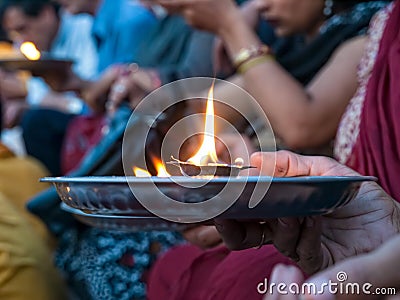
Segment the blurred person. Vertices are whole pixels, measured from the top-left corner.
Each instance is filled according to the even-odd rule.
[[[51,1],[45,0],[26,1],[24,0],[8,0],[2,2],[0,7],[1,11],[1,22],[5,30],[16,45],[20,45],[24,42],[28,41],[33,42],[39,51],[56,59],[64,59],[73,61],[73,71],[81,77],[88,79],[93,77],[96,73],[97,57],[93,41],[90,34],[92,23],[91,17],[83,16],[73,16],[60,10],[58,5]],[[38,104],[43,104],[52,105],[64,111],[79,111],[79,105],[70,103],[70,107],[68,109],[68,100],[63,102],[64,107],[56,102],[62,102],[62,100],[56,101],[58,94],[51,95],[52,91],[38,78],[33,78],[27,82],[28,87],[27,102],[33,105]],[[58,74],[52,72],[52,76],[56,77]],[[31,84],[34,91],[30,91]],[[73,105],[78,106],[73,109]]]
[[[371,17],[377,10],[385,5],[387,1],[370,1],[342,2],[335,5],[327,15],[323,13],[324,1],[317,1],[295,4],[290,1],[249,1],[243,6],[241,15],[230,19],[236,25],[230,28],[236,28],[241,22],[246,23],[247,28],[252,31],[263,21],[274,28],[278,39],[265,39],[272,50],[277,62],[285,69],[285,73],[291,75],[295,80],[289,77],[297,87],[305,86],[306,92],[313,89],[325,66],[334,65],[338,71],[342,68],[337,61],[338,56],[349,56],[347,61],[342,64],[349,70],[348,74],[355,74],[357,70],[357,62],[359,58],[351,56],[360,54],[350,50],[363,44],[362,39],[355,38],[365,34]],[[340,101],[327,96],[331,93],[318,94],[313,101],[303,100],[283,95],[284,103],[279,99],[281,91],[267,99],[279,108],[271,110],[271,104],[266,111],[273,128],[281,140],[278,146],[291,148],[306,149],[323,146],[331,142],[334,137],[334,130],[337,126],[342,112],[355,90],[356,82],[342,79],[346,84]],[[240,111],[248,111],[253,108],[243,99],[237,99],[233,90],[225,86],[217,86],[218,92],[231,102],[233,107]],[[117,104],[127,95],[130,88],[135,89],[135,84],[129,83],[125,77],[121,82],[127,89],[115,89],[119,91],[110,97]],[[224,107],[220,108],[216,103],[217,114],[235,123],[242,118]],[[294,137],[300,136],[295,133],[301,130],[313,136],[311,140],[306,136],[302,141],[305,145],[298,147],[292,144],[292,132]],[[240,73],[238,77],[230,78],[236,84],[243,87],[251,93],[254,80],[250,80],[250,89]],[[298,114],[287,123],[283,115],[290,109],[297,110],[306,110],[306,113]],[[266,16],[266,10],[273,11],[274,17],[280,19],[280,27],[286,27],[286,31],[280,32],[271,18]],[[330,114],[329,118],[324,117],[313,109],[319,110],[319,105]],[[174,2],[161,1],[167,8],[174,9]],[[298,13],[298,6],[307,6],[307,12]],[[219,18],[207,17],[200,21],[206,23]],[[214,60],[216,69],[221,59],[218,54]],[[332,150],[328,149],[311,149],[315,152],[323,150],[330,154]],[[188,1],[181,9],[186,7],[189,12],[191,7]],[[278,89],[280,85],[268,85],[273,90]],[[314,127],[318,128],[319,134],[313,135]],[[221,2],[218,6],[224,9],[225,3]],[[264,143],[270,148],[269,138]],[[209,3],[206,7],[210,8],[216,4]],[[328,104],[334,106],[334,110],[329,108]],[[276,114],[275,121],[270,114]],[[285,126],[281,131],[277,126]],[[293,101],[295,105],[288,105]],[[285,8],[292,6],[291,10]],[[314,144],[313,139],[318,139]],[[322,139],[317,138],[321,135]]]
[[[242,75],[245,89],[251,93],[263,108],[276,134],[288,148],[297,150],[322,145],[333,139],[341,117],[357,86],[357,65],[366,39],[355,37],[365,30],[372,13],[383,6],[381,1],[358,1],[359,5],[346,1],[276,1],[260,0],[256,1],[262,16],[273,26],[278,37],[284,37],[303,30],[303,47],[292,57],[288,53],[288,64],[293,70],[282,68],[279,55],[275,61],[271,45],[263,45],[252,29],[246,22],[233,2],[229,0],[216,2],[206,1],[161,1],[157,2],[168,8],[178,10],[187,17],[188,22],[194,26],[216,33],[223,41],[231,61]],[[341,88],[330,91],[332,81],[340,82]],[[333,43],[334,47],[328,46],[327,40]],[[299,79],[295,80],[290,74],[295,74]],[[302,73],[309,68],[314,71]],[[224,11],[223,18],[215,17],[220,15]],[[302,86],[302,79],[306,86]]]
[[[19,44],[25,41],[32,41],[43,54],[58,59],[73,60],[72,70],[82,77],[88,79],[96,75],[97,57],[94,44],[90,34],[92,20],[87,16],[72,16],[60,10],[58,5],[48,0],[37,0],[33,1],[23,0],[9,0],[1,2],[1,21],[4,28],[10,37],[14,39],[14,43]],[[75,93],[58,93],[51,90],[40,77],[32,77],[27,82],[26,102],[33,108],[24,112],[21,123],[27,153],[35,157],[45,164],[52,174],[59,175],[59,154],[66,126],[75,115],[85,111],[85,106]],[[50,76],[54,79],[59,78],[62,72],[53,72],[49,70]],[[55,151],[45,146],[51,143]]]
[[[16,157],[5,145],[0,142],[0,205],[1,209],[0,220],[0,299],[10,300],[35,299],[40,300],[67,299],[65,286],[53,263],[54,240],[41,221],[26,210],[25,203],[32,196],[47,187],[39,182],[38,179],[48,174],[45,168],[34,159],[26,157],[24,158]],[[0,101],[0,122],[2,118],[2,105]]]
[[[69,1],[60,1],[63,7],[72,14],[79,14],[86,13],[92,15],[94,18],[92,34],[96,41],[97,50],[99,55],[98,72],[100,73],[104,71],[110,66],[114,64],[129,63],[136,60],[137,50],[142,42],[148,34],[157,24],[157,17],[149,7],[140,3],[140,1],[130,0],[96,0],[92,1],[73,0]]]
[[[90,99],[90,95],[78,88],[71,88],[75,81],[86,85],[93,85],[96,93],[106,97],[99,86],[105,81],[112,80],[112,76],[120,71],[117,64],[134,60],[136,49],[144,37],[157,23],[157,19],[149,9],[136,2],[124,0],[112,1],[69,1],[63,4],[65,9],[74,14],[71,18],[77,18],[84,14],[88,14],[94,17],[94,23],[90,30],[92,38],[95,43],[95,49],[98,56],[96,67],[96,76],[89,78],[78,73],[67,70],[62,74],[55,78],[53,74],[42,74],[42,76],[54,90],[62,91],[77,92],[86,102],[90,109],[90,114],[76,118],[71,114],[45,110],[31,112],[23,121],[23,127],[27,131],[26,138],[28,142],[28,152],[34,152],[39,154],[50,163],[53,175],[59,175],[71,170],[69,166],[76,166],[76,161],[96,143],[102,137],[102,129],[106,124],[106,119],[103,115],[104,105],[93,103]],[[79,131],[80,141],[67,146],[64,137],[68,131],[68,126]],[[43,127],[48,127],[48,134],[51,138],[45,139],[35,134]],[[105,70],[112,65],[117,65],[110,70]],[[38,150],[46,148],[45,153]],[[54,124],[56,119],[61,120]],[[68,156],[66,159],[64,153]]]

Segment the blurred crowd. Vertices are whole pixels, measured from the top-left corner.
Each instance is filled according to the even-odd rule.
[[[130,299],[298,299],[299,295],[263,295],[257,289],[259,282],[292,283],[338,281],[337,272],[347,272],[353,282],[370,283],[377,287],[395,287],[398,293],[390,299],[400,299],[400,203],[400,121],[400,101],[398,79],[400,75],[400,0],[374,0],[100,0],[0,0],[0,208],[0,299]],[[219,78],[214,92],[227,103],[215,102],[215,113],[234,126],[245,146],[226,128],[217,125],[217,136],[222,137],[231,155],[219,154],[226,164],[240,155],[262,175],[285,176],[376,176],[379,182],[364,183],[357,196],[344,207],[323,216],[269,219],[262,223],[215,219],[215,226],[195,226],[183,231],[120,232],[90,227],[82,224],[60,209],[60,200],[47,184],[37,182],[41,177],[52,176],[123,175],[121,142],[130,114],[150,94],[166,84],[192,77]],[[195,99],[183,104],[171,106],[152,128],[148,136],[133,136],[132,153],[140,152],[138,139],[146,139],[146,158],[150,163],[149,173],[157,175],[150,159],[161,154],[160,142],[176,120],[192,113],[204,113],[205,101]],[[38,64],[29,64],[22,51],[29,41],[42,54]],[[308,299],[364,299],[366,295],[328,294],[302,295]],[[254,98],[258,106],[236,92],[239,86]],[[153,107],[131,126],[140,129]],[[188,158],[194,145],[189,144],[181,159]],[[378,299],[389,299],[386,295],[373,295]],[[265,115],[271,124],[261,123]],[[242,156],[244,150],[253,155]]]

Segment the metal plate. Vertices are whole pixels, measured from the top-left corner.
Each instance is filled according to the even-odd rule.
[[[181,231],[187,229],[188,225],[169,222],[157,217],[144,217],[124,216],[120,216],[92,214],[88,214],[78,209],[70,207],[64,203],[61,203],[61,209],[74,215],[75,218],[86,225],[106,230],[113,230],[131,232],[156,230],[157,231]]]
[[[68,60],[48,59],[31,60],[25,59],[0,59],[0,67],[4,68],[4,69],[12,71],[17,70],[25,70],[30,71],[34,73],[42,73],[48,71],[66,71],[72,65],[72,61]]]
[[[244,189],[237,200],[232,206],[218,217],[223,218],[248,219],[262,219],[279,217],[317,215],[328,213],[344,205],[356,195],[363,181],[376,181],[374,177],[355,176],[351,177],[322,177],[298,177],[280,178],[260,177],[239,177],[235,178],[223,177],[217,177],[210,180],[198,178],[179,177],[169,178],[109,177],[70,177],[44,178],[40,181],[53,183],[62,201],[72,208],[79,209],[89,214],[109,215],[123,217],[129,216],[150,217],[154,216],[142,206],[132,193],[129,186],[140,191],[147,191],[155,184],[161,192],[172,197],[177,201],[194,203],[206,201],[220,192],[228,181],[232,184],[245,185]],[[270,188],[261,201],[255,208],[249,208],[248,202],[257,182],[266,186],[271,182]],[[175,212],[167,207],[159,207],[160,212],[174,216]],[[203,182],[208,184],[198,188],[181,187],[180,183],[196,186]],[[195,208],[186,212],[184,217],[194,216],[199,213]]]

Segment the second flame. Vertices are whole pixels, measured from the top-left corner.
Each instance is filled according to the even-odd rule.
[[[155,167],[157,171],[157,177],[169,177],[171,176],[167,171],[161,160],[154,158],[153,161]],[[148,171],[138,167],[134,167],[133,170],[135,176],[138,177],[151,177],[151,175]]]

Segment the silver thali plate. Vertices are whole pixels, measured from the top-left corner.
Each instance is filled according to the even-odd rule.
[[[137,191],[147,194],[151,202],[152,194],[148,192],[155,184],[158,190],[179,202],[190,203],[201,203],[219,194],[228,182],[234,186],[239,185],[244,187],[236,201],[226,210],[218,216],[219,218],[242,219],[260,219],[295,216],[319,215],[328,213],[343,206],[355,197],[362,183],[366,181],[376,181],[375,177],[356,176],[344,177],[331,176],[275,178],[265,177],[216,177],[211,180],[183,177],[165,178],[113,177],[106,176],[102,177],[49,177],[41,179],[42,182],[49,182],[54,184],[61,199],[67,206],[81,211],[86,214],[109,216],[120,218],[131,217],[155,217],[135,197],[130,188]],[[249,200],[257,183],[262,187],[269,188],[258,205],[252,208],[249,207]],[[163,216],[176,218],[176,211],[160,206],[159,210]],[[185,220],[200,213],[194,208],[183,212]],[[190,188],[191,184],[204,183],[202,187]]]
[[[93,214],[86,213],[78,209],[70,207],[64,203],[61,203],[61,209],[71,214],[79,221],[89,226],[106,230],[111,230],[131,232],[156,230],[157,231],[181,231],[187,229],[188,225],[170,222],[157,217],[144,217],[124,216]]]

